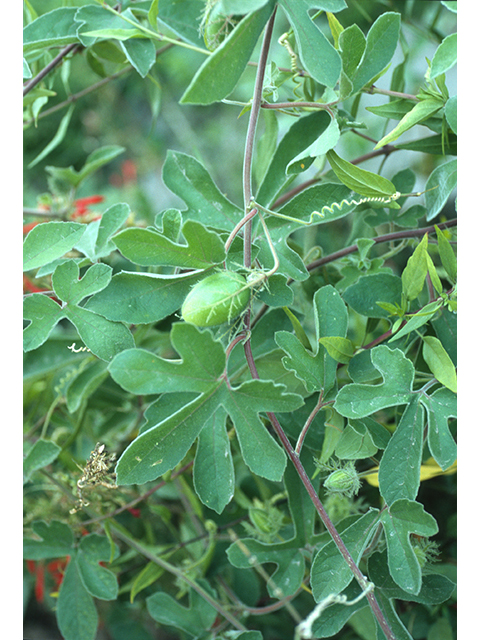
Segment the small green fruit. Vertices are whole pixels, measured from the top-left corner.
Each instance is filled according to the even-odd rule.
[[[218,325],[231,320],[238,316],[247,306],[250,296],[250,289],[244,276],[235,272],[224,271],[208,276],[193,287],[183,304],[181,313],[185,321],[199,327],[208,327]]]
[[[329,475],[324,482],[325,489],[332,493],[341,493],[350,497],[357,494],[360,488],[360,481],[357,473],[353,465],[348,463],[344,468],[336,470]]]

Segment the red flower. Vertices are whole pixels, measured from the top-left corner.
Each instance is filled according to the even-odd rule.
[[[45,572],[47,572],[53,579],[56,591],[58,591],[63,579],[66,567],[70,559],[70,555],[64,558],[52,561],[45,566],[44,561],[39,561],[27,560],[26,562],[28,571],[35,576],[35,582],[34,591],[36,600],[41,603],[44,601],[45,593]]]
[[[101,195],[94,195],[81,198],[74,200],[75,210],[71,215],[71,219],[75,219],[86,215],[91,213],[88,207],[93,204],[97,204],[103,202],[105,198]],[[102,216],[97,216],[92,219],[93,220],[99,219]]]
[[[32,228],[41,223],[41,221],[35,221],[23,225],[23,234],[26,235]]]

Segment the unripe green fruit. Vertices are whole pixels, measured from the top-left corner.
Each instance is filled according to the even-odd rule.
[[[337,470],[330,474],[324,482],[324,486],[329,492],[336,493],[343,493],[344,495],[351,496],[356,495],[360,487],[360,482],[358,475],[353,466],[349,466]]]
[[[199,327],[208,327],[218,325],[233,319],[241,313],[247,305],[250,297],[250,289],[244,276],[235,272],[223,271],[207,277],[195,285],[189,293],[183,304],[181,312],[185,321]]]

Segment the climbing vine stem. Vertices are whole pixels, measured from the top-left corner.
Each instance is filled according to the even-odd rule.
[[[294,449],[274,413],[266,412],[276,434],[293,464],[322,521],[363,591],[367,589],[368,582],[358,567],[328,515],[317,493],[300,460],[299,456]],[[263,82],[267,58],[272,35],[275,16],[275,10],[267,23],[259,60],[245,147],[243,174],[243,192],[246,218],[252,210],[253,197],[251,180],[253,153],[255,134],[261,103]],[[373,613],[388,640],[396,640],[373,592],[369,591],[366,595]],[[249,217],[245,225],[244,242],[244,267],[251,268],[252,217]],[[244,351],[252,378],[258,379],[259,377],[251,347],[251,342],[248,338],[244,343]],[[244,328],[249,336],[251,315],[249,309],[244,318]]]

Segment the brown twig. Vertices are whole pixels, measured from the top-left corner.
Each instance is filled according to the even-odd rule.
[[[66,56],[70,53],[75,51],[81,46],[77,43],[72,43],[59,52],[55,58],[49,63],[33,78],[25,84],[23,91],[23,96],[27,95],[36,85],[54,69],[57,65],[61,63]]]

